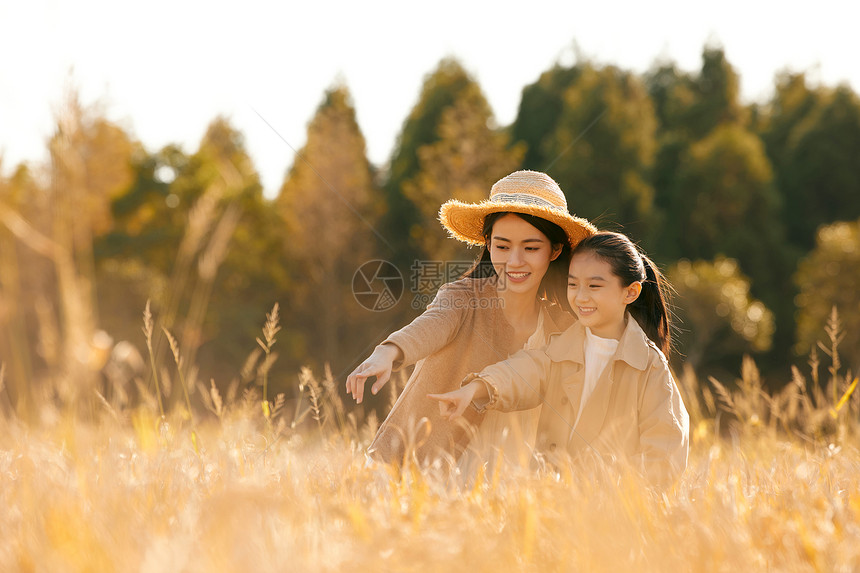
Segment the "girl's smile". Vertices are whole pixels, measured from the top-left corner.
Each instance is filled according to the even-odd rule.
[[[591,252],[587,251],[573,255],[570,264],[568,282],[568,301],[581,323],[591,329],[592,333],[603,338],[619,339],[624,330],[626,306],[636,300],[641,290],[641,282],[635,282],[628,286],[623,286],[618,276],[613,273],[610,263]]]

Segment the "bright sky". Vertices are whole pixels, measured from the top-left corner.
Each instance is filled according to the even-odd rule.
[[[304,144],[307,126],[327,87],[342,77],[351,91],[371,161],[379,166],[388,159],[404,119],[416,102],[423,79],[445,55],[456,55],[481,84],[501,126],[514,120],[522,89],[557,61],[574,62],[574,42],[582,55],[641,73],[659,59],[672,58],[684,71],[698,70],[704,44],[718,41],[741,76],[742,95],[746,101],[764,101],[771,94],[774,76],[779,70],[807,71],[812,81],[831,86],[846,81],[860,93],[860,36],[856,32],[856,14],[846,13],[849,2],[833,0],[810,2],[727,0],[708,4],[679,0],[594,2],[533,0],[529,2],[443,0],[421,3],[374,0],[357,1],[245,2],[162,0],[129,3],[118,0],[0,0],[0,147],[5,175],[19,162],[45,159],[45,142],[53,130],[53,117],[68,84],[77,86],[85,103],[102,102],[108,115],[154,151],[169,143],[179,143],[188,153],[195,151],[209,121],[224,113],[242,133],[269,197],[276,193],[297,149]],[[277,134],[257,116],[258,112],[276,129]]]

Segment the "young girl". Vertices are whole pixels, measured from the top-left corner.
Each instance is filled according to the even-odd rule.
[[[547,334],[564,330],[573,319],[552,299],[562,300],[570,247],[597,230],[586,221],[569,214],[565,197],[557,183],[544,173],[520,170],[497,181],[491,189],[489,200],[478,204],[467,204],[452,199],[440,208],[440,221],[454,238],[483,248],[478,261],[465,278],[442,286],[427,310],[410,324],[391,335],[347,377],[346,389],[359,403],[363,400],[366,380],[376,377],[370,391],[375,395],[389,379],[392,370],[416,364],[409,381],[369,447],[368,454],[379,461],[400,463],[407,452],[413,452],[420,464],[441,456],[457,459],[471,438],[464,425],[442,418],[437,407],[425,398],[428,393],[455,390],[464,376],[496,362],[525,347],[546,345]],[[537,424],[537,413],[492,414],[488,417],[473,410],[464,416],[489,444],[497,443],[510,423],[527,425],[532,417],[532,442]]]
[[[564,332],[553,336],[545,350],[521,351],[504,361],[466,377],[460,389],[431,397],[439,401],[441,415],[448,419],[458,418],[472,402],[478,412],[487,409],[512,411],[544,404],[539,422],[536,449],[551,459],[563,454],[599,453],[603,457],[625,458],[657,485],[672,483],[686,467],[689,444],[689,418],[664,355],[670,350],[670,320],[663,278],[654,264],[624,235],[602,231],[580,242],[573,252],[569,269],[567,298],[578,320]]]

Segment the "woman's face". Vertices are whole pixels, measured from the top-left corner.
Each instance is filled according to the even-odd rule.
[[[561,252],[561,246],[553,247],[546,235],[526,221],[514,214],[508,214],[499,218],[493,226],[490,239],[490,256],[494,269],[500,278],[499,285],[500,290],[504,289],[510,292],[522,294],[536,292],[550,264]]]

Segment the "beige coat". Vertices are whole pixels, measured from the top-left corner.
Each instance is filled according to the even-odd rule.
[[[665,485],[676,479],[686,467],[689,448],[689,417],[664,355],[647,337],[637,322],[628,315],[627,324],[616,351],[604,370],[574,427],[584,383],[585,327],[577,322],[562,333],[552,336],[546,350],[524,350],[504,361],[484,369],[480,374],[469,376],[464,382],[479,378],[488,384],[493,400],[486,406],[505,411],[528,409],[544,403],[538,427],[536,449],[551,458],[565,451],[575,458],[584,453],[598,453],[604,458],[612,456],[625,458],[644,473],[652,483]]]
[[[388,462],[401,463],[408,444],[414,445],[418,462],[423,463],[446,453],[456,459],[468,443],[468,433],[462,421],[453,422],[440,417],[438,404],[426,395],[430,393],[441,393],[456,389],[465,376],[506,358],[521,347],[517,347],[513,328],[505,318],[495,285],[495,279],[461,279],[442,286],[427,310],[410,324],[390,335],[383,343],[395,344],[403,353],[403,361],[395,366],[395,370],[413,364],[415,368],[401,394],[377,433],[368,450],[373,458]],[[545,303],[547,321],[544,329],[547,334],[561,331],[573,321],[573,317],[556,305]],[[472,411],[465,416],[468,423],[478,425],[484,415]]]

